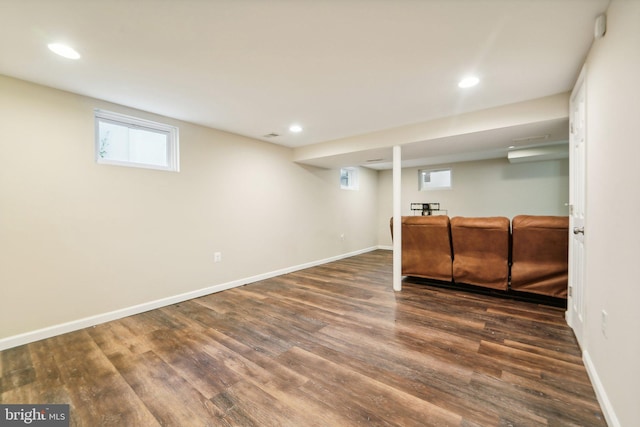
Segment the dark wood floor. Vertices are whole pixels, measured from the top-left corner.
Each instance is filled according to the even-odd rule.
[[[340,426],[363,425],[390,426],[606,426],[572,333],[564,321],[564,309],[405,282],[399,294],[391,290],[391,252],[373,252],[259,282],[1,352],[0,402],[5,403],[70,403],[72,426]]]

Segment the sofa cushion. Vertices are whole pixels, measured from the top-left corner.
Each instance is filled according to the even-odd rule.
[[[507,290],[509,273],[509,258],[510,222],[508,218],[502,217],[455,217],[450,220],[453,254],[453,278],[455,282],[481,286],[501,290]]]
[[[512,225],[512,252],[511,285],[513,290],[521,291],[562,298],[567,298],[568,276],[568,270],[569,218],[565,216],[538,216],[520,215],[513,218]]]
[[[448,216],[404,216],[402,220],[402,274],[408,276],[414,276],[452,282],[452,258],[450,238],[450,222]]]

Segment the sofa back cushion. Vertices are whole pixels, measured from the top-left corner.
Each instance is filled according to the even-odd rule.
[[[565,216],[538,216],[520,215],[513,218],[512,225],[512,252],[511,285],[513,290],[522,291],[562,298],[567,298],[568,272],[569,217]]]
[[[452,257],[450,237],[450,221],[448,216],[404,216],[402,220],[402,275],[414,276],[452,282]]]
[[[505,217],[455,217],[450,220],[453,254],[453,278],[455,282],[468,284],[502,290],[507,290],[509,273],[510,225],[509,219]]]

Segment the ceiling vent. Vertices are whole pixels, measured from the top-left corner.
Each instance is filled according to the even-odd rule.
[[[562,144],[560,145],[545,146],[515,150],[508,151],[508,159],[510,163],[519,163],[539,161],[561,159],[569,157],[569,148],[568,144]]]
[[[262,136],[266,138],[271,138],[280,136],[279,134],[275,133],[271,132],[273,133],[270,133],[268,134]]]

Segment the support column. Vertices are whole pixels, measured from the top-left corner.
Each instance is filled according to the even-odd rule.
[[[395,145],[393,148],[393,287],[394,291],[401,291],[402,285],[402,245],[401,206],[401,147]]]

